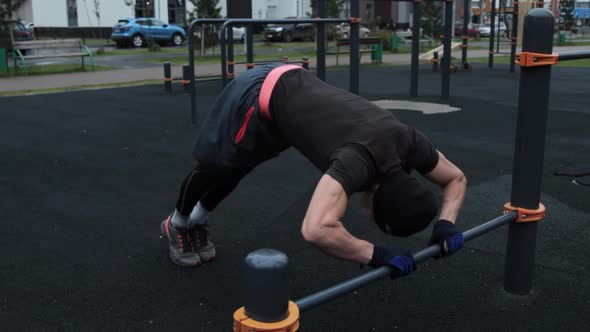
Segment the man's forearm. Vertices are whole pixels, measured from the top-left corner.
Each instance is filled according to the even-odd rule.
[[[371,259],[373,252],[373,244],[367,241],[356,238],[349,233],[339,221],[331,222],[323,225],[322,229],[317,236],[311,243],[324,252],[334,257],[349,261],[355,262],[363,264],[368,264]]]
[[[466,180],[464,176],[454,179],[447,184],[444,189],[443,195],[443,199],[440,216],[439,217],[440,219],[444,219],[449,221],[455,223],[463,203],[464,198],[466,190]]]

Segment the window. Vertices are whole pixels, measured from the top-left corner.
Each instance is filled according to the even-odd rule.
[[[66,0],[67,9],[68,25],[68,26],[73,27],[78,26],[77,5],[77,0]]]
[[[135,17],[154,17],[154,1],[158,1],[156,0],[136,0],[135,7]]]
[[[186,0],[168,0],[168,20],[170,23],[181,24],[185,24],[186,14]]]

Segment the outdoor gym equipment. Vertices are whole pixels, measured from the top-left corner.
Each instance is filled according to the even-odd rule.
[[[544,61],[558,57],[552,53],[554,15],[549,11],[542,9],[534,9],[525,16],[524,27],[523,52],[519,56],[521,67],[512,182],[511,201],[504,205],[504,215],[482,224],[463,233],[465,241],[469,241],[509,223],[505,266],[504,289],[509,293],[521,295],[529,294],[532,286],[536,241],[537,221],[545,218],[545,207],[540,202],[550,82],[551,65],[553,61]],[[286,255],[270,248],[251,253],[246,259],[245,284],[247,298],[245,305],[234,313],[234,332],[271,331],[296,331],[299,327],[299,314],[375,281],[388,276],[399,277],[391,267],[384,266],[293,302],[288,299],[286,271],[288,261]],[[415,253],[412,258],[419,264],[440,253],[440,246],[436,244]],[[590,56],[590,52],[565,55],[563,59],[586,57]]]

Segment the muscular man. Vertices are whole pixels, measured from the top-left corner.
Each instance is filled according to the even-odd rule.
[[[323,174],[317,185],[301,227],[303,238],[327,254],[341,259],[377,267],[388,265],[407,275],[416,268],[409,250],[401,248],[383,248],[349,234],[341,222],[351,194],[362,191],[364,206],[381,230],[394,236],[406,237],[424,229],[437,217],[429,244],[441,244],[441,256],[454,253],[463,246],[463,236],[453,227],[462,205],[467,181],[462,172],[439,152],[423,134],[398,120],[393,114],[356,95],[329,85],[297,66],[276,64],[257,67],[239,75],[221,92],[203,124],[193,152],[196,164],[183,181],[174,212],[162,222],[161,228],[168,240],[170,257],[173,263],[182,266],[196,266],[215,258],[215,248],[208,238],[207,216],[237,185],[253,168],[290,147],[294,147],[312,162]],[[435,195],[411,175],[414,170],[444,189],[440,209]]]

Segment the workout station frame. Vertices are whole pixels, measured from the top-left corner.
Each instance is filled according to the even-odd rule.
[[[535,258],[537,222],[545,218],[545,206],[540,202],[551,72],[551,66],[561,61],[590,58],[590,51],[565,53],[560,55],[553,53],[553,30],[555,19],[552,13],[545,9],[533,9],[525,16],[522,52],[515,55],[515,63],[521,66],[518,99],[518,111],[513,164],[513,174],[511,200],[505,204],[503,215],[464,232],[464,241],[469,241],[505,225],[509,225],[505,263],[504,290],[514,295],[525,295],[531,293]],[[385,277],[396,278],[400,276],[391,267],[385,266],[348,280],[295,301],[288,301],[287,255],[274,249],[261,249],[251,253],[246,257],[244,270],[245,304],[233,313],[233,332],[271,331],[280,332],[297,331],[300,325],[299,320],[300,313],[307,311]],[[416,263],[421,263],[440,254],[441,247],[436,243],[412,255]]]

